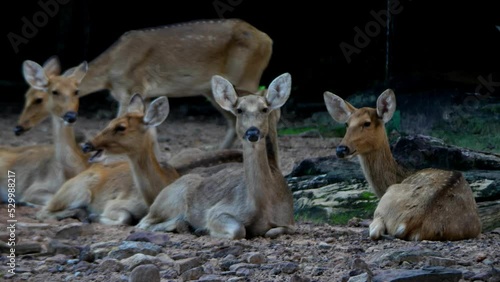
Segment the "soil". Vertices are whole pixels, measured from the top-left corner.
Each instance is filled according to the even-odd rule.
[[[353,220],[349,226],[333,226],[328,224],[298,221],[296,234],[283,236],[274,239],[258,238],[231,241],[190,234],[168,233],[160,243],[153,240],[156,245],[161,247],[161,251],[140,263],[156,265],[162,281],[184,281],[190,279],[204,281],[347,281],[349,277],[372,272],[377,282],[391,269],[410,274],[412,269],[421,269],[434,266],[451,268],[461,272],[461,278],[446,281],[500,281],[500,230],[483,233],[476,239],[453,242],[410,242],[393,239],[373,241],[368,238],[367,223]],[[16,206],[17,224],[15,234],[18,246],[33,244],[41,249],[34,253],[16,255],[16,275],[7,274],[8,252],[4,247],[0,261],[0,280],[7,279],[14,281],[128,281],[133,274],[132,268],[127,261],[107,255],[88,258],[84,255],[90,248],[95,250],[97,243],[112,245],[120,244],[131,234],[144,232],[131,226],[107,226],[96,223],[80,223],[75,219],[41,222],[35,219],[38,207]],[[224,121],[220,117],[206,116],[184,116],[174,113],[159,127],[158,137],[167,159],[184,148],[214,148],[225,133]],[[307,134],[303,136],[279,136],[280,158],[283,173],[288,174],[296,163],[306,158],[330,155],[339,139]],[[19,138],[11,133],[18,115],[5,115],[1,117],[0,136],[1,144],[17,146],[47,143],[51,141],[50,122],[45,122]],[[81,117],[75,126],[88,139],[107,124],[107,120],[88,117]],[[50,252],[56,241],[76,248],[76,253],[60,251]],[[68,223],[79,228],[68,238],[56,238],[62,228],[68,228]],[[0,220],[2,226],[7,225],[7,206],[3,203],[0,207]],[[0,231],[0,241],[6,242],[10,234],[3,226]],[[138,281],[156,281],[149,274],[142,275]],[[396,280],[401,281],[443,281],[448,278],[430,280],[416,278],[416,280]],[[285,119],[280,125],[294,123]],[[192,266],[184,268],[190,260],[194,261]],[[357,281],[370,281],[367,277]],[[156,235],[147,233],[146,237]]]

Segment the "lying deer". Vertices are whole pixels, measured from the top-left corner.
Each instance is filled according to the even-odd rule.
[[[391,152],[384,124],[390,120],[395,112],[396,104],[394,92],[388,89],[377,98],[377,108],[356,108],[341,98],[329,92],[325,92],[324,99],[329,113],[338,123],[347,123],[347,133],[337,148],[336,153],[339,158],[347,158],[358,156],[366,179],[380,200],[374,214],[374,219],[369,228],[371,239],[379,239],[385,234],[407,240],[459,240],[477,237],[481,231],[481,226],[475,201],[470,187],[460,172],[434,169],[426,169],[415,172],[406,169],[399,166],[394,159]]]
[[[85,151],[96,151],[97,156],[104,150],[113,153],[135,152],[137,158],[128,153],[130,160],[135,163],[134,178],[145,195],[161,191],[153,203],[147,216],[136,227],[158,231],[179,231],[187,224],[200,233],[208,232],[211,236],[235,239],[254,236],[274,237],[283,234],[290,234],[294,232],[293,199],[275,159],[269,158],[278,156],[272,151],[278,148],[268,139],[276,136],[275,127],[269,125],[270,115],[276,121],[279,116],[273,115],[288,99],[291,87],[291,78],[289,74],[283,74],[272,82],[265,97],[257,95],[238,97],[231,83],[220,76],[213,76],[212,83],[214,97],[221,107],[235,115],[237,120],[237,133],[243,144],[243,167],[228,168],[206,177],[196,174],[185,175],[166,187],[158,189],[159,183],[168,176],[167,172],[160,170],[151,148],[145,148],[152,141],[136,139],[136,135],[158,125],[165,120],[169,112],[167,99],[163,97],[155,99],[145,113],[143,100],[138,96],[133,97],[128,108],[128,113],[123,117],[115,119],[102,131],[84,146]],[[142,162],[138,161],[145,149],[147,155]]]
[[[114,44],[89,64],[89,71],[80,86],[80,97],[106,88],[119,103],[118,117],[125,113],[132,94],[141,93],[148,98],[163,95],[170,97],[187,97],[203,95],[223,114],[228,123],[228,130],[220,148],[230,148],[235,138],[234,117],[223,110],[214,102],[210,86],[210,78],[216,74],[223,75],[237,87],[254,92],[257,91],[262,74],[269,62],[272,52],[272,41],[269,36],[244,21],[233,19],[226,20],[200,21],[144,30],[138,30],[127,32]],[[16,127],[16,133],[21,133],[24,127],[22,123]]]
[[[74,176],[85,169],[88,165],[85,157],[79,150],[74,138],[73,130],[71,126],[77,119],[78,101],[78,86],[85,74],[87,67],[85,62],[61,75],[47,75],[42,67],[33,61],[24,61],[23,70],[25,78],[35,91],[50,93],[45,103],[46,109],[52,116],[53,140],[54,146],[1,147],[0,152],[0,168],[4,171],[10,170],[23,177],[17,177],[16,191],[19,202],[26,202],[34,204],[45,204],[48,200],[66,180]],[[7,187],[1,187],[3,195]],[[3,183],[7,183],[1,179]]]

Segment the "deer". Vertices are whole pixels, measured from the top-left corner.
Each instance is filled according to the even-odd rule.
[[[87,63],[85,62],[61,75],[47,75],[43,67],[32,61],[27,60],[23,64],[23,70],[24,76],[35,92],[39,93],[44,92],[49,93],[45,105],[52,118],[53,140],[53,146],[48,145],[19,147],[1,147],[0,152],[0,166],[5,171],[10,170],[19,175],[16,191],[20,202],[43,205],[66,180],[76,175],[87,167],[87,162],[85,156],[79,149],[74,139],[74,133],[71,125],[77,120],[78,100],[78,86],[85,75],[87,68]],[[3,197],[7,187],[1,187]],[[7,183],[3,178],[1,183]]]
[[[223,19],[219,20],[196,21],[161,27],[141,30],[133,30],[125,33],[110,47],[95,59],[90,62],[87,74],[80,85],[80,97],[102,90],[109,90],[111,95],[119,104],[118,117],[124,114],[131,97],[134,93],[141,93],[146,99],[164,95],[171,98],[178,97],[190,97],[202,95],[208,99],[227,120],[227,133],[218,149],[226,149],[231,147],[235,139],[235,118],[220,108],[213,98],[210,86],[210,78],[216,74],[224,76],[238,88],[254,92],[258,90],[260,79],[271,58],[273,41],[268,35],[244,21],[236,19]],[[25,127],[20,123],[14,131],[21,133]]]
[[[471,189],[461,172],[443,170],[431,168],[415,171],[401,167],[393,157],[384,125],[392,118],[396,108],[396,98],[392,89],[387,89],[378,97],[375,108],[364,107],[358,109],[338,96],[328,91],[324,92],[324,99],[328,112],[335,121],[346,124],[347,128],[346,134],[336,149],[336,155],[340,158],[351,158],[357,155],[366,179],[378,198],[379,202],[373,216],[373,220],[369,227],[369,236],[375,241],[388,235],[399,239],[416,241],[421,240],[441,241],[446,240],[463,240],[477,237],[481,232],[481,225],[475,200]]]
[[[270,134],[269,130],[276,130],[276,126],[269,126],[270,120],[276,123],[280,116],[272,113],[284,105],[290,94],[291,88],[291,76],[286,72],[272,81],[265,96],[259,95],[247,95],[239,97],[230,81],[218,75],[213,76],[211,81],[214,98],[221,107],[236,116],[237,134],[243,145],[243,166],[228,167],[210,175],[186,174],[161,189],[150,207],[149,212],[136,226],[137,228],[158,231],[182,232],[188,226],[198,234],[208,234],[213,237],[236,239],[258,236],[276,237],[282,234],[293,234],[295,231],[293,211],[293,198],[277,163],[277,145],[270,139],[276,137],[276,132]],[[116,134],[134,134],[138,131],[143,131],[153,126],[157,126],[167,118],[169,110],[167,97],[156,98],[145,111],[144,103],[140,95],[134,95],[128,107],[128,112],[124,117],[115,119],[104,129],[84,145],[84,152],[94,151],[98,156],[103,151],[119,154],[124,151],[138,150],[127,146],[144,147],[144,141],[138,142],[132,138],[117,138]],[[150,181],[149,185],[156,181],[146,176],[161,178],[160,171],[154,163],[147,164],[143,163],[142,168],[151,170],[139,175],[140,170],[134,170],[134,179],[143,178]],[[145,181],[137,181],[139,187],[145,190],[152,189]],[[149,154],[150,161],[154,156],[150,147]],[[123,140],[129,140],[125,146]],[[129,155],[130,161],[134,159]]]

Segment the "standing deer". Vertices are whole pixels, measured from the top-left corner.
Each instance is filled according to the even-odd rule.
[[[378,97],[376,109],[366,107],[357,109],[341,98],[329,92],[324,92],[324,98],[327,109],[333,119],[340,123],[347,123],[347,133],[335,151],[339,158],[346,158],[358,156],[366,179],[380,200],[374,214],[374,219],[369,228],[371,239],[380,239],[385,233],[406,240],[459,240],[477,237],[481,231],[481,226],[475,201],[470,187],[460,172],[434,169],[426,169],[413,172],[399,166],[394,159],[391,152],[384,124],[390,120],[395,112],[396,102],[394,92],[388,89]]]
[[[118,117],[124,114],[133,93],[140,93],[147,98],[163,95],[170,97],[187,97],[203,95],[223,114],[228,123],[228,130],[220,148],[230,148],[235,138],[234,117],[223,110],[214,102],[210,86],[210,78],[216,74],[224,76],[238,88],[245,89],[253,92],[257,91],[262,74],[269,62],[272,52],[272,41],[269,36],[244,21],[235,19],[199,21],[150,29],[130,31],[124,34],[116,43],[90,63],[88,72],[80,86],[80,97],[106,88],[119,103]],[[19,124],[14,131],[23,132],[23,124]]]
[[[291,78],[289,74],[282,74],[271,83],[265,97],[258,95],[237,96],[235,90],[229,81],[219,76],[214,76],[211,81],[214,97],[221,107],[236,116],[237,133],[243,144],[243,165],[225,169],[206,177],[196,174],[185,175],[161,190],[153,203],[147,216],[136,227],[158,231],[178,231],[187,224],[200,233],[208,232],[211,236],[234,239],[256,236],[274,237],[283,234],[290,234],[294,232],[293,199],[275,159],[277,146],[269,139],[275,137],[276,126],[270,126],[270,115],[275,123],[280,115],[271,115],[285,103],[289,96],[291,87]],[[127,151],[144,150],[144,143],[132,138],[118,138],[117,134],[132,135],[153,126],[157,126],[167,117],[169,110],[166,98],[159,98],[153,102],[145,113],[142,98],[134,95],[129,106],[127,115],[114,120],[85,146],[86,151],[95,150],[98,154],[103,150],[118,153],[127,145]],[[140,189],[151,189],[150,185],[155,185],[148,176],[160,178],[156,163],[142,163],[142,167],[151,171],[134,170],[134,179],[149,179],[150,183],[138,181]],[[123,140],[130,140],[125,146]]]

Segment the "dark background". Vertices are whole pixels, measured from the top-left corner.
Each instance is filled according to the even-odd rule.
[[[231,8],[222,14],[226,18],[242,18],[266,33],[274,40],[272,61],[262,77],[262,85],[268,85],[273,78],[284,72],[291,72],[293,80],[292,105],[315,105],[321,107],[323,91],[329,90],[343,97],[356,93],[380,93],[388,87],[395,89],[397,96],[426,92],[434,96],[471,95],[479,84],[478,76],[486,77],[491,74],[494,81],[500,81],[500,32],[496,26],[500,24],[499,10],[495,6],[495,1],[400,1],[401,13],[392,16],[391,31],[388,39],[384,28],[376,35],[370,38],[370,43],[358,53],[351,56],[352,61],[348,63],[339,46],[343,42],[354,46],[355,26],[364,30],[366,25],[375,19],[369,12],[387,10],[387,1],[263,1],[251,0],[167,1],[102,1],[66,0],[67,4],[58,4],[59,12],[49,18],[47,24],[39,28],[37,33],[25,44],[21,44],[17,53],[13,49],[7,35],[11,32],[22,36],[23,16],[32,22],[33,16],[42,9],[37,1],[10,1],[8,7],[3,3],[1,20],[2,48],[2,63],[0,79],[0,103],[4,109],[19,110],[22,105],[24,92],[28,88],[21,75],[21,63],[27,59],[42,63],[52,55],[58,54],[64,69],[77,65],[84,60],[91,61],[118,39],[120,35],[129,30],[165,25],[191,20],[220,18],[214,5],[224,3]],[[89,95],[82,104],[92,101],[105,104],[111,100],[102,100],[103,95]],[[389,60],[387,65],[387,42],[389,42]],[[59,2],[44,0],[40,2]]]

